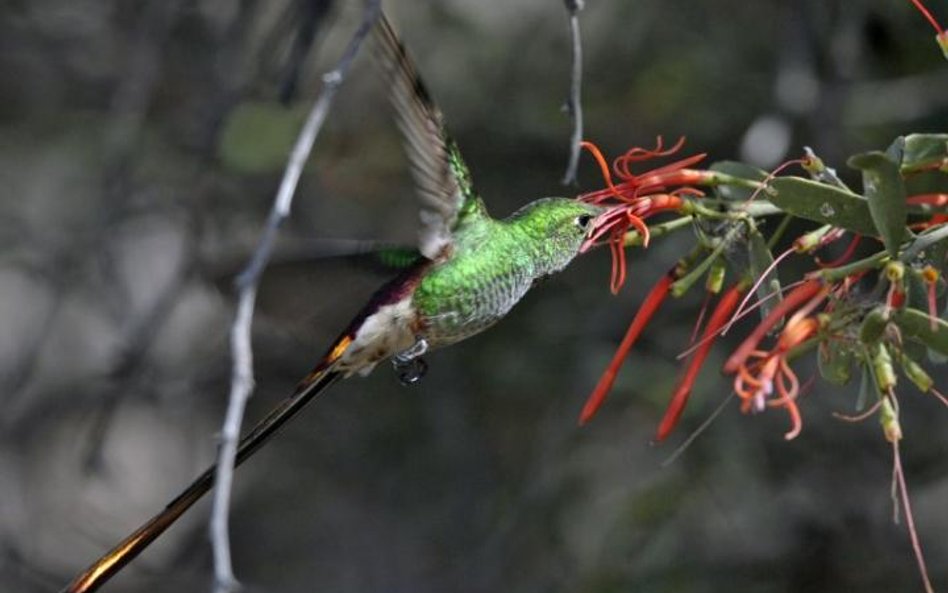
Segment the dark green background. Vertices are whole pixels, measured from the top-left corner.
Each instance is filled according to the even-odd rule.
[[[698,293],[667,305],[632,354],[607,405],[591,425],[577,429],[576,416],[647,288],[693,241],[687,231],[631,253],[630,281],[617,299],[608,293],[608,255],[594,252],[530,294],[499,327],[450,349],[430,354],[427,380],[403,389],[388,368],[339,385],[239,472],[232,514],[236,572],[249,591],[326,592],[921,591],[906,530],[892,524],[889,496],[891,453],[874,419],[856,426],[831,419],[831,410],[851,411],[856,390],[817,383],[801,405],[806,426],[797,441],[783,442],[788,420],[780,412],[745,418],[732,406],[674,465],[660,464],[730,391],[716,371],[728,348],[715,348],[677,433],[663,446],[648,446],[678,372],[675,356],[685,344],[701,303]],[[227,329],[233,313],[229,282],[255,243],[299,122],[358,19],[360,3],[341,3],[319,18],[319,2],[12,0],[0,5],[0,561],[0,591],[52,591],[177,493],[212,457],[228,384]],[[896,134],[947,129],[948,71],[928,26],[906,1],[591,0],[584,12],[586,136],[611,153],[687,134],[687,151],[772,166],[810,146],[843,174],[847,154],[886,146]],[[351,238],[411,242],[416,218],[407,170],[385,94],[366,52],[359,58],[313,151],[272,269],[265,278],[255,330],[257,390],[247,415],[252,421],[288,392],[380,280],[366,271],[310,258],[323,238]],[[560,108],[568,86],[569,58],[564,7],[555,0],[459,1],[387,3],[495,215],[504,215],[533,198],[577,192],[561,185],[570,127]],[[904,431],[903,454],[919,530],[936,586],[948,586],[947,410],[906,384],[900,387]],[[110,591],[207,591],[211,575],[203,504],[105,590]],[[293,43],[310,21],[318,25],[287,107],[277,100],[288,84]],[[582,190],[597,187],[599,173],[586,156],[581,171]],[[930,2],[948,20],[945,4]]]

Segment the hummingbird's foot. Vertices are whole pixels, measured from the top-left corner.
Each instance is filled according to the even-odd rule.
[[[424,376],[427,371],[428,365],[421,357],[428,349],[428,343],[422,338],[418,338],[415,344],[405,350],[394,355],[392,359],[392,363],[400,382],[404,385],[410,385],[417,382]]]
[[[424,338],[416,337],[415,343],[407,349],[397,353],[393,357],[394,363],[406,363],[421,356],[427,352],[428,348],[428,343]]]

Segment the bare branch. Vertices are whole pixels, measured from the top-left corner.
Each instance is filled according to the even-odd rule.
[[[921,545],[919,539],[909,498],[906,481],[902,467],[898,441],[892,441],[893,451],[893,496],[895,519],[895,523],[898,523],[897,517],[898,509],[898,499],[901,499],[912,546],[916,559],[919,571],[926,593],[934,593],[934,589],[929,576]]]
[[[334,95],[343,81],[362,43],[380,14],[380,0],[367,0],[361,24],[354,34],[335,69],[323,75],[324,87],[312,108],[293,148],[266,224],[257,247],[246,267],[236,280],[239,297],[237,311],[230,335],[233,364],[228,408],[222,431],[216,478],[216,487],[210,524],[210,532],[214,554],[215,576],[214,592],[221,593],[234,590],[237,584],[233,571],[230,552],[228,519],[234,466],[241,424],[246,402],[253,389],[253,358],[251,344],[251,326],[258,282],[271,254],[278,229],[289,214],[293,197],[304,166],[317,136],[328,114]]]
[[[572,45],[572,68],[570,94],[566,106],[567,110],[573,121],[573,131],[570,142],[569,160],[565,175],[562,181],[564,185],[575,185],[576,181],[580,151],[580,144],[583,138],[583,117],[581,101],[582,66],[582,47],[578,13],[584,8],[584,0],[565,0],[568,13]]]

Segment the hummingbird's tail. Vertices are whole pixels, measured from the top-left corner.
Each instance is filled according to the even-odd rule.
[[[213,487],[217,465],[213,464],[161,511],[124,539],[91,565],[64,588],[61,593],[84,593],[96,590],[138,555]],[[279,404],[240,441],[236,455],[235,466],[239,465],[249,457],[308,403],[345,374],[335,369],[336,363],[351,342],[351,337],[345,334],[339,338],[320,363],[299,384],[294,394]]]

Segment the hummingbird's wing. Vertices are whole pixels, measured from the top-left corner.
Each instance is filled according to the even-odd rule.
[[[389,22],[383,13],[374,28],[379,60],[390,85],[390,98],[396,111],[398,125],[403,135],[420,203],[421,228],[419,234],[419,252],[433,261],[450,253],[454,230],[471,214],[484,213],[483,204],[472,188],[469,172],[455,144],[447,134],[441,112],[432,100],[423,83],[412,60]]]

